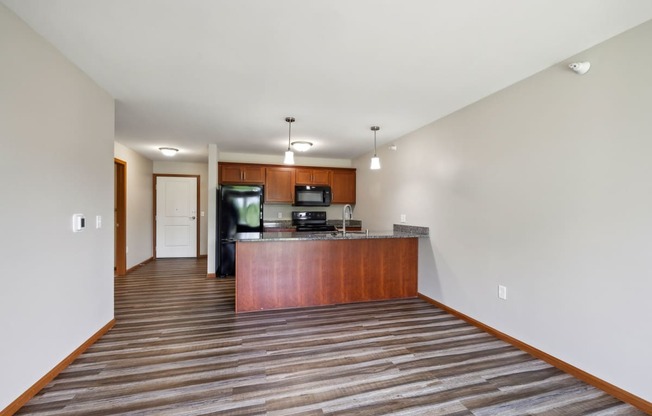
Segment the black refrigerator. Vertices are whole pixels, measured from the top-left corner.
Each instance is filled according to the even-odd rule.
[[[263,186],[228,185],[219,187],[217,198],[217,230],[218,242],[216,246],[216,276],[233,276],[235,272],[235,242],[234,238],[237,233],[263,233]]]

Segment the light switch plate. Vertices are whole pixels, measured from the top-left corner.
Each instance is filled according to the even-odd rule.
[[[506,287],[502,285],[498,285],[498,297],[501,299],[506,300],[507,298],[507,289]]]

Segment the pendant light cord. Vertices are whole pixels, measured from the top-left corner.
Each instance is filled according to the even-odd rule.
[[[286,117],[285,121],[289,123],[288,145],[287,151],[290,151],[291,149],[291,126],[293,121],[294,123],[295,119],[294,117]]]
[[[372,126],[371,129],[374,133],[374,157],[377,157],[377,148],[376,135],[377,131],[381,128],[378,126]]]
[[[374,157],[377,157],[376,144],[376,130],[374,130]]]

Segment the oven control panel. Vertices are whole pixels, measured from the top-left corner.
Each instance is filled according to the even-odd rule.
[[[292,211],[292,221],[304,221],[309,220],[326,221],[327,215],[326,211]]]

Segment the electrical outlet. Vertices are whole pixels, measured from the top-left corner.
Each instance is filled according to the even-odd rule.
[[[96,218],[96,229],[101,229],[102,227],[102,219],[101,215],[97,215]]]
[[[72,219],[72,228],[73,232],[81,232],[85,229],[86,223],[85,219],[84,214],[73,214]]]
[[[498,285],[498,296],[500,299],[507,300],[507,289],[506,287],[502,285]]]
[[[406,223],[407,219],[406,221],[406,214],[400,214],[400,222],[402,223]]]
[[[277,218],[280,219],[284,218],[283,217],[283,216],[282,212],[278,212],[277,214]]]

